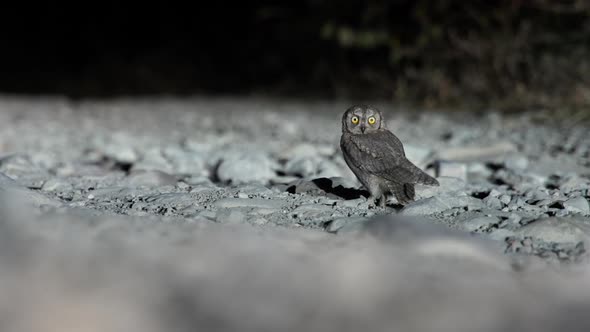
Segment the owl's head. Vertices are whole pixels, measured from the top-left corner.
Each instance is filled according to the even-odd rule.
[[[373,132],[385,127],[384,121],[381,113],[377,108],[365,105],[354,105],[345,112],[342,119],[342,131],[354,134],[365,134]]]

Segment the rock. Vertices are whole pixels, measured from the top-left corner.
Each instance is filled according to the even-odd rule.
[[[126,164],[133,164],[139,160],[139,155],[136,150],[132,147],[123,143],[113,143],[108,145],[104,147],[104,154],[110,158],[118,162]]]
[[[340,233],[345,232],[356,231],[361,229],[364,222],[368,220],[368,218],[362,217],[345,217],[343,218],[338,218],[331,221],[326,230],[331,233]]]
[[[559,187],[562,192],[566,194],[575,191],[580,191],[589,189],[590,187],[589,181],[576,175],[571,175],[573,176],[568,176],[560,181],[559,182]]]
[[[291,214],[294,218],[303,219],[312,219],[322,217],[329,213],[333,213],[333,208],[329,206],[317,204],[303,204],[292,211]]]
[[[439,196],[436,196],[420,200],[413,202],[405,206],[400,212],[401,214],[409,216],[429,215],[438,213],[455,208],[462,208],[466,207],[470,210],[480,209],[484,207],[482,201],[476,198],[468,196],[460,196],[443,195]]]
[[[183,181],[189,185],[194,186],[215,186],[208,177],[200,176],[192,176],[184,178],[183,177]]]
[[[252,215],[266,216],[267,215],[274,213],[280,212],[281,210],[282,209],[274,208],[254,208],[251,212]]]
[[[344,200],[338,201],[336,204],[337,206],[342,207],[354,208],[359,207],[365,203],[367,203],[367,199],[363,198],[356,198],[358,199]],[[368,203],[367,206],[368,208]]]
[[[528,236],[548,242],[567,243],[576,243],[582,241],[586,241],[590,235],[590,220],[578,217],[572,217],[564,218],[552,217],[534,221],[516,231],[515,234],[524,237]]]
[[[439,195],[446,194],[450,195],[452,194],[460,196],[466,196],[465,191],[466,183],[462,179],[450,177],[440,177],[436,179],[439,183],[439,186],[434,186],[416,185],[416,198],[419,199],[431,197]]]
[[[511,154],[505,158],[504,163],[505,167],[514,170],[522,171],[527,169],[529,163],[528,162],[528,158],[525,156],[521,154]]]
[[[175,187],[180,190],[183,191],[189,191],[191,190],[191,186],[185,182],[183,181],[178,181]]]
[[[162,151],[160,147],[156,146],[148,148],[142,151],[143,154],[141,159],[133,164],[131,171],[146,171],[155,170],[165,172],[170,174],[174,173],[174,167],[170,163],[164,156]]]
[[[436,165],[436,177],[443,177],[441,176],[449,177],[458,178],[464,181],[468,180],[467,179],[467,166],[465,163],[453,162],[443,161],[439,161]]]
[[[183,210],[194,206],[194,199],[190,194],[186,193],[162,193],[160,194],[152,195],[145,198],[144,201],[152,207],[159,209],[163,208],[168,209]]]
[[[267,224],[270,221],[266,219],[261,217],[253,217],[255,218],[248,219],[248,222],[253,225],[260,226]]]
[[[523,218],[519,214],[513,213],[511,213],[508,218],[507,221],[508,223],[513,225],[514,226],[519,226],[519,225]]]
[[[285,166],[284,172],[288,175],[292,175],[302,177],[309,177],[316,176],[318,173],[319,165],[321,161],[321,158],[314,156],[305,156],[307,157],[302,157],[290,159]]]
[[[176,177],[164,172],[156,170],[145,171],[143,170],[133,170],[126,179],[128,184],[134,186],[157,186],[176,185],[177,181]]]
[[[404,149],[406,156],[406,158],[416,165],[422,168],[425,166],[429,158],[432,154],[432,150],[424,147],[408,144],[404,145]]]
[[[437,152],[438,159],[449,161],[481,161],[490,160],[518,150],[516,146],[513,143],[506,141],[484,146],[456,147],[443,149]]]
[[[488,232],[488,237],[493,240],[500,241],[504,241],[508,238],[514,236],[514,232],[510,230],[506,229],[496,229],[489,233]]]
[[[213,211],[208,210],[204,210],[199,212],[196,214],[196,217],[203,219],[209,220],[211,221],[215,221],[217,213]]]
[[[491,169],[487,167],[484,163],[478,162],[471,162],[467,164],[467,168],[468,178],[471,179],[479,179],[484,180],[491,176],[493,173]]]
[[[341,187],[344,188],[353,188],[357,189],[361,187],[361,185],[356,178],[357,177],[328,177],[330,178],[328,179],[332,181],[332,187],[335,188]]]
[[[170,146],[163,149],[162,153],[171,165],[174,170],[175,175],[176,174],[207,175],[204,158],[199,154],[195,152],[185,150],[178,146]]]
[[[498,210],[502,209],[503,205],[501,201],[496,197],[494,197],[490,195],[489,195],[483,199],[483,203],[487,205],[486,206],[492,209],[498,209]]]
[[[284,189],[279,191],[283,191],[288,187],[287,185],[296,181],[300,180],[300,178],[296,176],[286,176],[288,175],[282,176],[279,175],[272,178],[271,181],[273,184],[279,187],[284,187]]]
[[[489,194],[488,196],[491,197],[499,197],[501,194],[502,193],[495,189],[492,189]]]
[[[266,196],[272,194],[272,191],[266,187],[260,184],[256,183],[251,183],[253,184],[244,185],[239,187],[238,190],[238,195],[243,194],[241,195],[246,195],[246,197],[239,197],[242,198],[248,198],[249,195],[255,195]]]
[[[331,146],[317,146],[305,143],[280,153],[280,158],[288,160],[283,171],[288,175],[294,175],[302,177],[327,177],[343,175],[339,166],[335,164],[329,159],[334,153],[334,148]]]
[[[468,220],[461,225],[463,230],[470,232],[486,232],[492,227],[500,222],[500,219],[496,217],[490,217],[483,216]]]
[[[590,207],[588,201],[583,197],[576,197],[578,198],[573,198],[566,201],[563,204],[566,210],[573,213],[579,213],[585,215],[586,215],[590,214]]]
[[[511,202],[512,198],[510,195],[504,194],[505,195],[501,195],[499,199],[501,203],[502,202],[505,205],[509,204]]]
[[[576,158],[572,156],[562,154],[559,158],[557,158],[547,155],[542,156],[528,167],[527,172],[531,175],[535,175],[542,179],[546,179],[553,175],[561,175],[568,176],[574,174],[587,174],[590,172],[590,168],[580,164]]]
[[[48,206],[57,207],[62,205],[60,201],[53,200],[48,197],[21,186],[15,181],[4,174],[0,173],[0,203],[5,204],[7,208],[18,207],[25,205],[31,205],[35,207]]]
[[[547,206],[552,204],[553,202],[552,200],[548,199],[545,199],[541,200],[535,203],[535,205],[543,207],[541,206]]]
[[[268,183],[275,175],[276,164],[270,158],[267,154],[253,151],[249,151],[243,152],[228,153],[221,161],[217,170],[217,176],[222,182],[236,184],[248,183],[253,182]]]
[[[317,177],[325,177],[329,178],[338,177],[347,177],[354,178],[354,176],[351,172],[347,167],[342,167],[333,161],[325,158],[319,161]]]
[[[59,178],[51,178],[44,183],[41,189],[44,191],[53,192],[60,192],[71,191],[73,188],[72,184],[65,179]]]
[[[251,199],[237,198],[225,198],[217,201],[213,204],[218,208],[259,208],[276,209],[280,209],[287,205],[287,202],[277,199],[267,199],[255,198]]]
[[[227,224],[238,224],[245,223],[247,219],[246,218],[246,214],[238,209],[224,209],[220,210],[216,213],[215,220],[217,222]]]
[[[535,190],[532,195],[532,196],[529,201],[530,202],[535,202],[544,200],[548,200],[550,197],[549,192],[548,194],[547,190]]]
[[[302,143],[295,146],[288,148],[284,150],[279,153],[279,159],[289,160],[300,159],[312,157],[316,157],[322,155],[326,156],[326,151],[328,156],[330,154],[333,152],[333,148],[326,149],[326,147],[320,148],[318,146],[308,143]]]

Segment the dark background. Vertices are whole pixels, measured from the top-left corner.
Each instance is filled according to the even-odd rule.
[[[0,93],[68,95],[72,98],[157,95],[234,94],[329,98],[383,98],[432,106],[474,105],[501,109],[560,108],[586,108],[590,103],[590,1],[462,1],[440,0],[357,1],[304,0],[288,2],[266,1],[192,3],[192,5],[150,4],[124,5],[106,2],[91,2],[66,6],[27,4],[19,8],[4,8],[1,12]]]

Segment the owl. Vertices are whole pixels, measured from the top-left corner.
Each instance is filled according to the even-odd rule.
[[[344,114],[342,120],[342,134],[340,143],[344,158],[347,164],[362,184],[370,193],[370,199],[373,204],[378,201],[381,207],[385,206],[388,194],[392,193],[400,204],[405,205],[414,200],[415,193],[414,184],[422,184],[435,186],[439,185],[438,181],[425,173],[406,158],[403,146],[400,140],[386,128],[382,114],[378,109],[370,106],[357,105],[349,108]]]

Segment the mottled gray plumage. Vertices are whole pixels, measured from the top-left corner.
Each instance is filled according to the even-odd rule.
[[[388,193],[393,193],[399,203],[404,205],[413,200],[415,195],[414,184],[422,184],[438,186],[438,181],[425,173],[406,158],[402,143],[395,135],[385,128],[384,120],[380,111],[373,107],[362,105],[357,105],[349,108],[344,114],[342,120],[342,126],[341,147],[344,158],[347,164],[363,185],[370,192],[372,200],[380,199],[380,205],[384,207]]]

